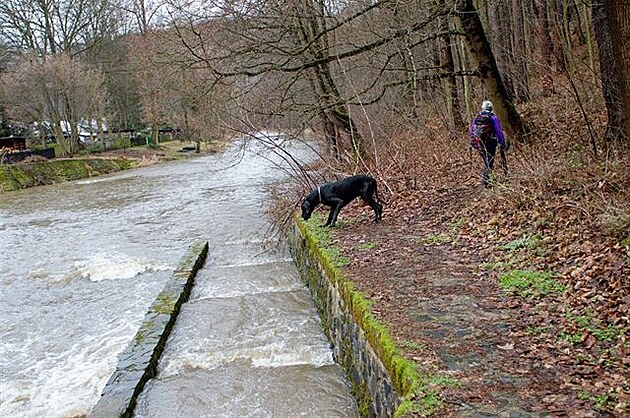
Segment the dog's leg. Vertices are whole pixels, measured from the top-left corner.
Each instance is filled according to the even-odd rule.
[[[370,191],[364,195],[361,196],[362,200],[368,204],[373,210],[375,214],[374,224],[375,223],[379,223],[382,217],[382,205],[381,205],[374,199],[373,195],[373,191]]]
[[[335,226],[340,211],[343,207],[344,206],[343,201],[339,201],[331,207],[327,223],[326,222],[325,226]]]
[[[374,222],[377,223],[381,221],[382,217],[382,205],[378,204],[379,203],[374,202],[374,206],[372,206],[373,209],[375,213],[375,218]]]

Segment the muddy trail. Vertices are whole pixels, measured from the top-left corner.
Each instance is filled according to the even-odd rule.
[[[551,416],[599,416],[592,403],[579,394],[580,379],[597,381],[598,375],[583,362],[574,362],[554,343],[545,340],[545,336],[531,331],[536,328],[529,318],[546,310],[551,318],[555,308],[544,300],[530,301],[508,293],[500,287],[495,276],[483,268],[493,257],[493,248],[480,244],[461,231],[467,231],[464,223],[445,214],[445,208],[463,207],[478,198],[478,189],[472,186],[445,193],[429,195],[411,192],[398,198],[396,204],[386,207],[382,224],[372,225],[370,209],[355,202],[342,213],[340,226],[333,231],[334,241],[351,261],[342,270],[373,303],[373,314],[387,325],[406,358],[413,360],[422,374],[446,377],[434,387],[443,401],[434,412],[434,416],[503,416],[508,417]]]

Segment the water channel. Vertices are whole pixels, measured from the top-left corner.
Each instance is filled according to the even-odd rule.
[[[270,222],[265,215],[269,194],[268,185],[286,180],[287,164],[268,146],[257,143],[243,149],[238,143],[222,154],[151,166],[117,174],[0,195],[0,417],[65,417],[89,414],[116,365],[117,357],[133,337],[146,311],[192,242],[202,240],[210,242],[209,258],[198,276],[189,303],[184,304],[159,365],[157,377],[148,383],[136,409],[136,417],[213,416],[235,417],[356,416],[356,405],[340,367],[335,364],[311,299],[285,249],[263,245]],[[304,161],[313,156],[300,142],[285,141],[282,147]]]

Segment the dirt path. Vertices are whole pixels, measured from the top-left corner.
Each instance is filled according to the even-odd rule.
[[[343,219],[361,220],[352,225],[346,224],[335,230],[336,244],[340,245],[351,261],[344,269],[345,274],[355,282],[361,291],[375,302],[372,312],[387,325],[407,357],[415,361],[423,373],[452,377],[449,383],[437,388],[445,402],[437,415],[478,417],[491,416],[517,417],[563,415],[570,412],[572,416],[597,416],[588,403],[579,399],[564,378],[564,365],[547,352],[540,352],[540,346],[531,344],[530,326],[527,319],[528,312],[517,298],[509,297],[480,266],[491,259],[491,254],[461,234],[463,227],[443,218],[444,208],[463,204],[475,198],[475,190],[470,188],[424,199],[411,195],[406,197],[402,206],[392,208],[381,224],[371,225],[369,209],[354,204],[345,211]]]

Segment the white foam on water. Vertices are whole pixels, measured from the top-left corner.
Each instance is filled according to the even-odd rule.
[[[245,345],[237,345],[233,347],[224,347],[220,350],[203,350],[182,352],[176,357],[167,358],[163,359],[158,367],[160,378],[166,378],[177,375],[182,371],[187,371],[200,369],[211,370],[223,367],[234,362],[245,363],[257,368],[275,368],[302,365],[318,367],[330,366],[335,364],[331,349],[326,345],[304,345],[288,348],[284,341],[275,341],[268,344],[249,347]]]
[[[91,178],[83,180],[78,180],[74,183],[84,185],[106,182],[115,180],[115,178],[113,177],[104,177],[103,176],[99,177]]]
[[[313,310],[308,293],[303,290],[279,294],[270,293],[232,298],[220,298],[195,301],[185,306],[179,316],[180,325],[174,328],[160,363],[158,375],[162,377],[177,374],[180,370],[203,369],[215,369],[233,362],[245,363],[253,367],[282,367],[298,365],[306,365],[320,367],[334,364],[332,351],[322,330],[319,318]],[[223,312],[220,316],[215,313]]]
[[[116,367],[118,353],[123,350],[132,334],[129,323],[125,323],[102,335],[92,336],[73,345],[69,350],[32,361],[28,367],[20,371],[19,375],[4,376],[0,374],[0,417],[66,417],[87,414],[100,397],[100,393]],[[31,341],[25,341],[22,349],[28,354]]]
[[[215,298],[232,298],[249,295],[256,295],[291,292],[304,290],[305,286],[300,278],[298,270],[290,260],[280,262],[264,263],[259,264],[245,263],[246,265],[230,267],[218,266],[213,269],[203,270],[198,274],[195,285],[191,294],[191,300]]]
[[[258,259],[258,260],[251,261],[253,260],[230,263],[217,263],[215,267],[222,268],[252,267],[260,266],[272,263],[285,263],[294,261],[291,257],[280,258],[272,257]]]
[[[280,351],[272,352],[270,356],[265,356],[253,359],[252,364],[253,367],[284,367],[298,365],[310,365],[318,367],[328,366],[335,364],[331,350],[327,348],[328,349],[315,350],[293,351],[292,352]]]
[[[285,293],[304,289],[304,285],[297,282],[293,284],[267,285],[258,285],[251,283],[239,283],[239,284],[220,282],[215,282],[201,289],[193,289],[191,295],[191,299],[212,299],[231,298],[252,295],[258,295],[274,293]]]
[[[96,282],[104,280],[129,279],[146,272],[171,270],[174,267],[163,263],[156,263],[155,261],[133,257],[123,253],[115,252],[110,253],[98,252],[89,255],[87,259],[81,260],[75,263],[75,267],[79,272],[81,276]]]

